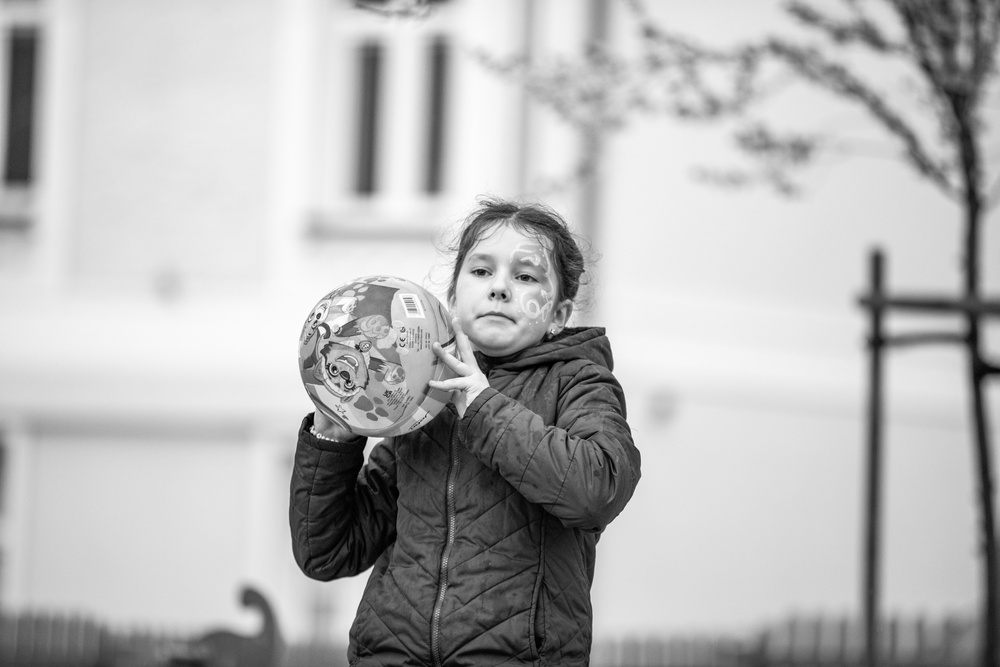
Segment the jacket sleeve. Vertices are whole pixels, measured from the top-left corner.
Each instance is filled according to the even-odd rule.
[[[467,447],[489,466],[496,470],[528,500],[542,506],[566,526],[601,531],[623,510],[633,493],[640,476],[640,455],[634,444],[626,418],[624,395],[620,385],[608,369],[592,364],[586,364],[570,373],[559,390],[555,424],[547,425],[541,416],[492,388],[485,389],[470,406],[460,424],[460,434]]]
[[[376,445],[369,458],[368,464],[364,465],[365,438],[343,443],[320,440],[311,434],[313,414],[303,420],[298,436],[291,479],[289,517],[294,557],[304,573],[313,579],[326,580],[355,575],[371,567],[378,557],[395,538],[396,493],[395,478],[395,459],[388,440]]]

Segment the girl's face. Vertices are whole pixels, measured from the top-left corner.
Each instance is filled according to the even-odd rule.
[[[456,280],[454,294],[450,303],[453,316],[457,318],[462,329],[477,350],[494,357],[506,356],[527,348],[541,341],[546,334],[563,329],[572,311],[572,301],[557,302],[558,286],[550,251],[538,238],[508,224],[499,224],[491,230],[472,248],[464,259]]]

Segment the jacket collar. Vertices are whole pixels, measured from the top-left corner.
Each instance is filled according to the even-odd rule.
[[[480,368],[486,374],[495,369],[509,371],[517,371],[536,366],[580,359],[589,360],[613,371],[613,358],[609,341],[603,327],[571,327],[565,329],[556,336],[515,354],[502,357],[491,357],[479,352],[475,353]]]

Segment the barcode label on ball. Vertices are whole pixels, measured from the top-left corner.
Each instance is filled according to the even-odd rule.
[[[402,302],[406,316],[413,318],[425,318],[425,315],[422,304],[415,294],[399,294],[400,298]]]

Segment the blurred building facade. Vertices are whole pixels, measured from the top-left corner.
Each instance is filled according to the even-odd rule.
[[[346,634],[363,582],[309,583],[291,561],[287,524],[287,489],[296,427],[311,407],[296,374],[296,341],[305,316],[326,290],[356,276],[386,272],[421,281],[440,294],[447,283],[446,234],[481,194],[543,196],[594,240],[600,254],[592,308],[579,317],[609,327],[644,464],[644,478],[634,503],[607,532],[595,587],[597,632],[606,635],[685,628],[738,627],[797,609],[851,613],[859,603],[863,409],[862,320],[851,300],[864,284],[864,251],[881,242],[900,258],[897,276],[917,287],[954,287],[955,213],[905,177],[881,166],[827,177],[814,201],[797,206],[759,193],[740,197],[696,186],[686,176],[687,160],[713,149],[705,133],[644,120],[601,145],[599,179],[548,193],[535,184],[570,173],[589,145],[509,82],[482,69],[469,51],[576,53],[595,28],[592,4],[562,0],[442,0],[423,18],[390,20],[341,0],[10,0],[0,3],[3,179],[0,204],[0,603],[4,609],[74,609],[114,623],[189,627],[237,622],[235,597],[241,583],[253,583],[273,600],[285,632],[294,639]],[[971,608],[976,602],[975,520],[958,354],[917,360],[892,379],[886,604],[902,610]],[[613,12],[610,39],[624,39],[626,20]],[[708,7],[691,15],[692,28],[711,26]],[[1000,247],[994,231],[987,240],[994,260]]]

